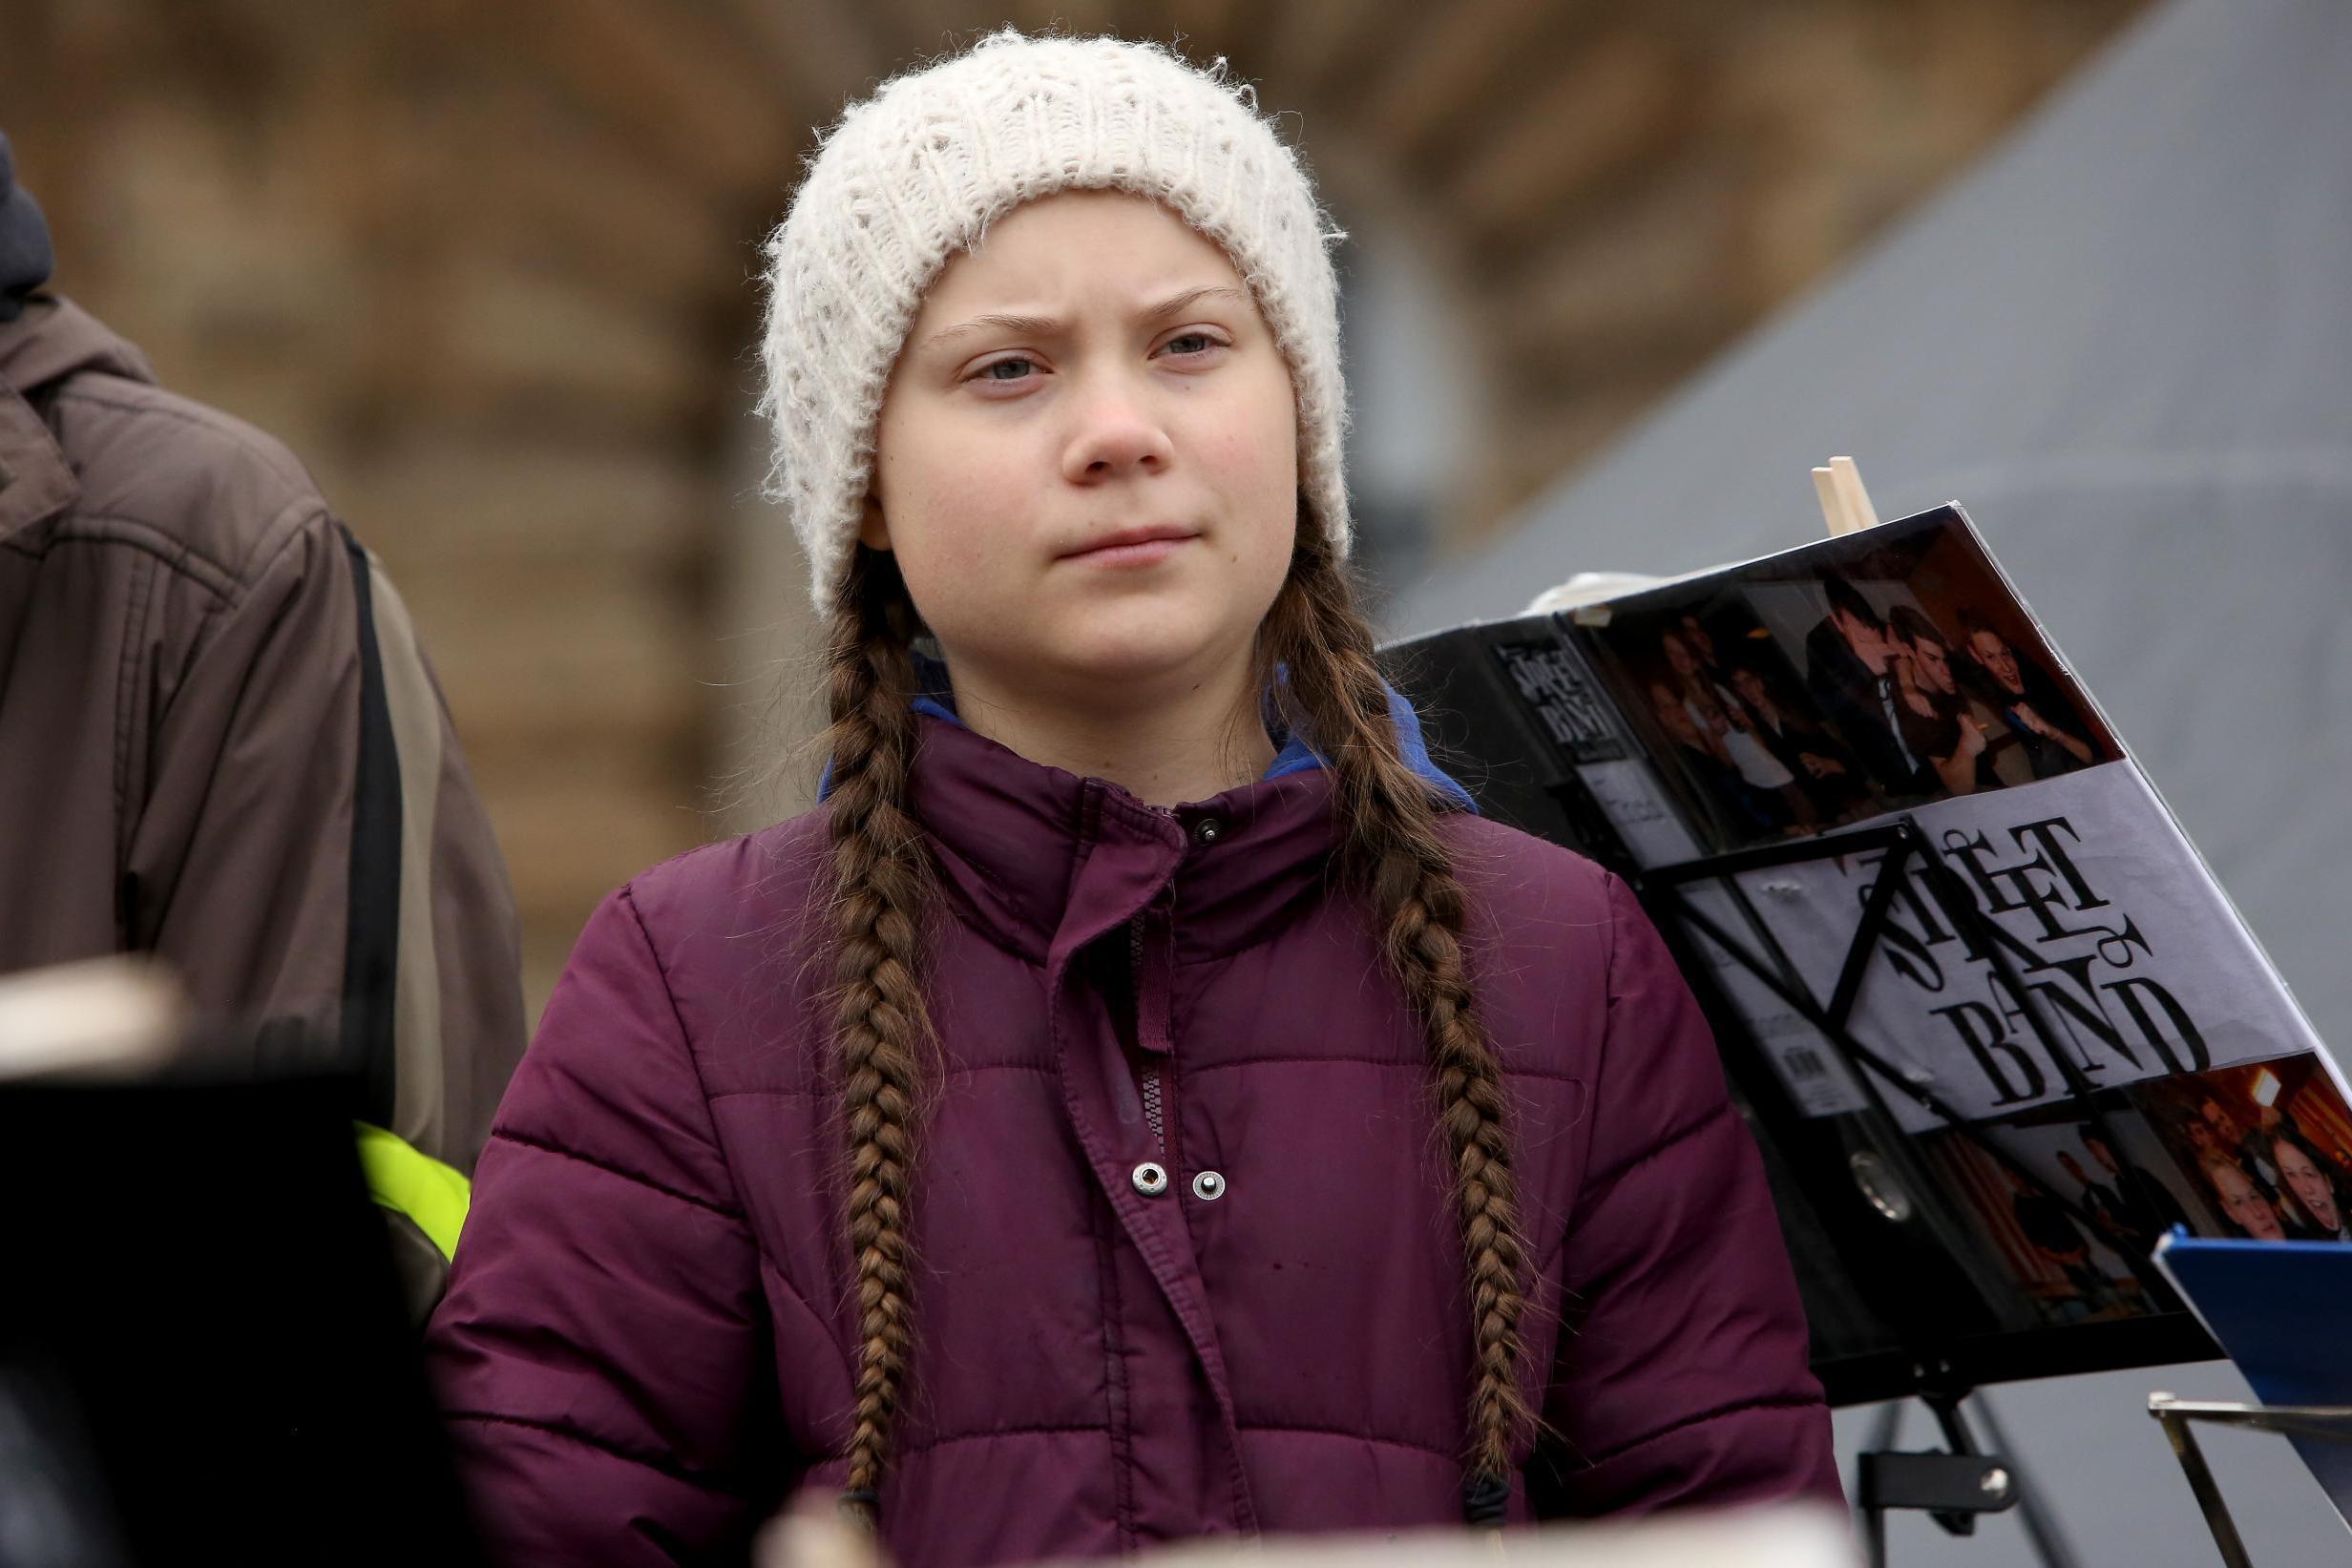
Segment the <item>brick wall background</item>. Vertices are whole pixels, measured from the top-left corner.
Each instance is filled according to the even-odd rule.
[[[370,0],[308,7],[260,0],[29,0],[13,8],[0,62],[0,119],[56,233],[60,286],[147,348],[167,381],[285,437],[403,585],[434,659],[508,855],[526,923],[529,994],[535,1014],[592,903],[652,861],[806,798],[793,781],[722,810],[724,775],[770,761],[806,730],[802,569],[779,523],[747,497],[761,459],[750,420],[758,250],[819,127],[884,73],[1002,21],[1183,40],[1196,59],[1226,52],[1296,135],[1344,223],[1406,244],[1428,264],[1430,311],[1463,354],[1479,407],[1459,473],[1424,525],[1438,554],[1483,536],[1726,344],[1969,159],[2135,11],[2140,0],[1586,0],[1024,3],[992,9],[942,0],[876,9],[849,0]]]

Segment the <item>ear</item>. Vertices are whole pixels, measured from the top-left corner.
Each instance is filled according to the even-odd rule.
[[[870,491],[863,502],[858,532],[858,540],[873,551],[888,553],[892,548],[888,525],[878,498]]]

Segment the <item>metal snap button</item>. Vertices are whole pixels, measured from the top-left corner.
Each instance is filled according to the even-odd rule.
[[[1202,1171],[1196,1175],[1191,1183],[1191,1189],[1195,1197],[1203,1201],[1214,1201],[1222,1197],[1226,1190],[1226,1180],[1220,1173],[1213,1171]]]
[[[1147,1197],[1155,1197],[1166,1192],[1169,1181],[1166,1170],[1158,1162],[1144,1161],[1134,1167],[1131,1177],[1132,1184],[1139,1193]]]
[[[1196,820],[1192,826],[1191,836],[1196,845],[1203,847],[1214,846],[1222,837],[1225,829],[1222,822],[1217,817],[1205,815]]]

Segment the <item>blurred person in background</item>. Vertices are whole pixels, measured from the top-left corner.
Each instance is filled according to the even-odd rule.
[[[489,1119],[524,1044],[516,915],[503,863],[405,607],[376,563],[337,518],[297,458],[269,435],[162,387],[140,351],[65,298],[43,290],[53,264],[48,230],[0,136],[0,972],[126,951],[168,960],[203,1014],[256,1026],[252,1060],[211,1064],[230,1073],[330,1069],[357,1075],[367,1089],[361,1161],[387,1218],[410,1307],[420,1320],[439,1292]]]
[[[607,899],[582,934],[491,1135],[475,1207],[426,1348],[462,1467],[499,1561],[578,1565],[736,1560],[758,1521],[804,1485],[833,1491],[901,1561],[931,1567],[1130,1555],[1171,1537],[1504,1523],[1840,1495],[1802,1312],[1761,1165],[1693,998],[1628,888],[1582,857],[1490,822],[1428,758],[1413,708],[1382,679],[1350,583],[1334,240],[1306,173],[1250,92],[1155,45],[1006,32],[883,86],[829,132],[768,247],[767,396],[783,493],[829,627],[830,768],[818,810],[653,868]]]

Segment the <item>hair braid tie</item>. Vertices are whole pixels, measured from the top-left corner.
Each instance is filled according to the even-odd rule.
[[[1473,1472],[1466,1477],[1463,1488],[1463,1507],[1465,1521],[1476,1528],[1500,1529],[1506,1521],[1510,1484],[1504,1476],[1481,1470]]]

